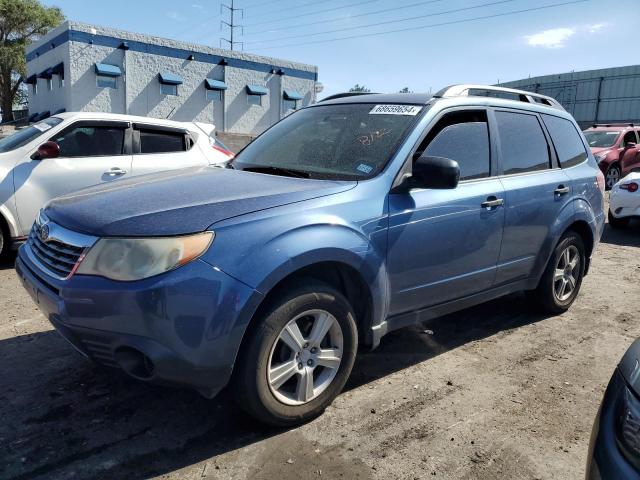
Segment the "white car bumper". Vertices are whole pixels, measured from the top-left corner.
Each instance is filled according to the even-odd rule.
[[[609,201],[609,208],[613,216],[617,218],[622,218],[635,216],[640,217],[640,190],[632,192],[619,188],[621,184],[629,183],[632,180],[628,177],[625,177],[611,189]],[[640,183],[640,181],[634,179],[633,181]]]

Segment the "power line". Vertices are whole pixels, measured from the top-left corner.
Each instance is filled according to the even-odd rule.
[[[367,4],[374,3],[380,0],[366,0],[359,2],[332,8],[321,10],[317,10],[312,12],[285,17],[281,17],[277,19],[273,20],[269,20],[261,22],[250,24],[244,25],[247,27],[251,27],[271,23],[277,22],[285,20],[294,19],[306,16],[319,14],[347,8]]]
[[[334,18],[299,24],[293,25],[291,26],[264,30],[247,34],[244,36],[251,36],[263,33],[271,33],[286,30],[295,29],[303,27],[343,20],[350,20],[361,17],[405,9],[444,1],[446,0],[430,0],[407,5],[403,5],[391,8],[354,15],[348,15],[338,18]]]
[[[274,10],[268,12],[251,15],[251,17],[256,16],[263,16],[270,15],[286,11],[290,11],[293,7],[288,7],[290,8],[285,8]],[[308,5],[318,4],[318,0],[312,0],[307,2],[295,5],[294,7],[296,8],[304,7]],[[267,5],[271,3],[276,3],[274,0],[269,2],[265,2],[260,5],[256,4],[244,7],[245,9],[252,8],[257,8],[263,5]],[[282,3],[282,0],[278,0],[278,3]],[[331,0],[325,0],[328,1],[333,1]]]
[[[353,30],[391,24],[398,23],[447,14],[454,13],[476,9],[491,6],[514,2],[519,0],[499,0],[493,2],[467,7],[440,12],[416,16],[409,17],[401,19],[387,21],[352,27],[348,27],[337,29],[327,31],[282,37],[274,39],[257,41],[245,42],[247,44],[271,42],[297,38],[304,38],[314,36]]]
[[[376,36],[381,35],[426,29],[456,24],[467,23],[480,20],[506,16],[564,6],[573,4],[584,3],[590,0],[574,0],[574,1],[552,4],[544,6],[512,11],[460,20],[425,25],[392,30],[388,31],[339,37],[331,39],[318,40],[307,42],[300,42],[291,44],[279,45],[254,49],[257,50],[267,50],[272,49],[323,43],[338,42],[336,41]]]
[[[271,0],[269,1],[256,3],[244,6],[243,8],[245,9],[252,8],[260,7],[266,5],[268,5],[274,3],[278,3],[282,1],[280,0]]]

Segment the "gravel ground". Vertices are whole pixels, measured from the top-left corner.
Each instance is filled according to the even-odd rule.
[[[0,267],[0,478],[12,479],[39,478],[58,479],[85,478],[263,479],[396,479],[441,478],[570,479],[583,477],[591,425],[607,382],[619,358],[640,331],[636,318],[640,283],[640,222],[623,231],[606,230],[580,295],[568,313],[548,318],[529,312],[521,295],[514,295],[388,335],[378,350],[360,354],[347,389],[320,418],[295,430],[269,430],[255,424],[233,405],[226,392],[211,402],[192,392],[153,386],[131,380],[116,372],[94,367],[75,352],[50,326],[18,284],[11,260]]]

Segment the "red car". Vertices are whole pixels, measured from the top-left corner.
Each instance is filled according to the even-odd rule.
[[[611,189],[615,183],[632,171],[640,169],[640,146],[638,137],[640,133],[640,125],[628,124],[597,124],[583,132],[599,166],[605,176],[606,190]]]

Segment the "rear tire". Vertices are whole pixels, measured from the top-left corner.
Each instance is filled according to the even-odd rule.
[[[619,229],[627,227],[629,223],[630,219],[629,217],[618,218],[614,217],[610,209],[608,212],[608,222],[611,227],[615,229]]]
[[[536,308],[544,313],[557,314],[567,311],[577,296],[583,279],[586,261],[584,243],[580,235],[573,231],[569,230],[560,239],[552,255],[536,289],[526,292],[529,299]]]
[[[260,318],[247,339],[242,344],[234,374],[233,385],[236,400],[246,412],[261,422],[278,427],[286,427],[303,423],[320,415],[342,390],[352,370],[358,346],[358,335],[353,309],[343,295],[332,287],[318,281],[309,280],[298,283],[299,287],[285,293],[276,299]]]

